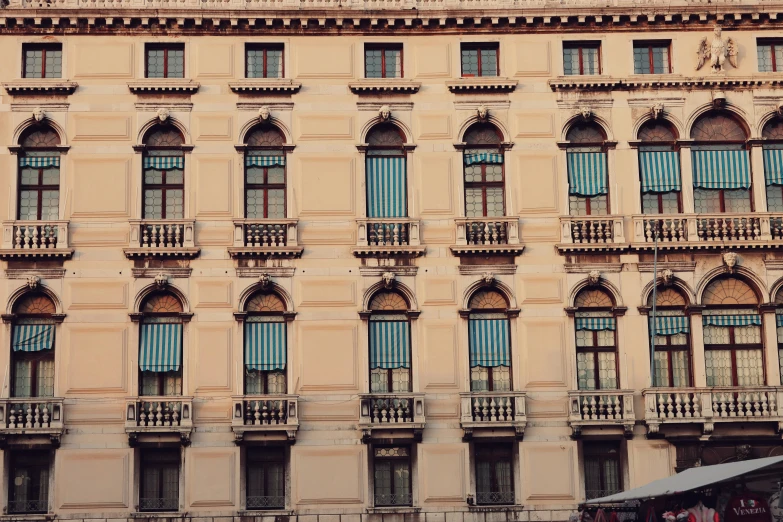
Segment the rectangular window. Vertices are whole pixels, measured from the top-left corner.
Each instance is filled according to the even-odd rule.
[[[145,77],[150,78],[184,78],[184,55],[185,51],[184,44],[167,44],[163,45],[151,44],[147,44],[146,49],[145,72]]]
[[[752,212],[752,202],[750,190],[746,189],[710,189],[694,187],[694,197],[695,213],[700,214],[737,213],[745,213]]]
[[[281,44],[246,44],[246,78],[284,78],[284,46]]]
[[[59,216],[60,157],[58,152],[29,151],[18,158],[19,166],[19,172],[18,215],[20,220],[57,220]]]
[[[670,41],[655,41],[653,42],[634,42],[633,48],[634,66],[634,74],[671,74],[670,45]]]
[[[406,446],[399,446],[395,447],[374,447],[374,503],[375,507],[388,506],[412,506],[410,447]]]
[[[365,78],[403,78],[403,64],[402,62],[403,50],[401,45],[387,44],[367,44],[365,47]]]
[[[578,386],[580,390],[613,389],[619,389],[616,351],[617,353],[615,321],[610,312],[579,312],[576,317],[577,324],[576,329],[577,367]],[[597,325],[589,325],[593,320]],[[579,326],[583,320],[585,325]]]
[[[285,474],[286,464],[285,447],[249,447],[247,452],[246,467],[246,509],[251,510],[284,509],[286,504],[285,483]]]
[[[143,182],[144,201],[143,218],[148,219],[182,219],[184,212],[184,157],[182,152],[176,151],[150,151],[144,159]]]
[[[246,156],[245,179],[245,203],[246,217],[252,219],[281,219],[285,217],[285,199],[286,181],[285,158],[282,151],[267,151],[263,153],[257,151]]]
[[[655,378],[654,387],[690,387],[690,363],[689,359],[690,345],[690,327],[687,319],[681,311],[673,310],[659,309],[656,316],[655,327],[651,318],[649,324],[650,331],[656,330],[654,339],[655,345]]]
[[[461,51],[461,61],[462,77],[494,77],[499,76],[499,44],[495,43],[486,43],[484,44],[462,44]]]
[[[141,454],[139,511],[177,511],[179,507],[180,450],[176,449],[143,449]]]
[[[776,72],[783,69],[783,40],[773,40],[759,39],[757,44],[758,66],[759,72]]]
[[[49,509],[48,495],[49,491],[50,455],[49,451],[20,451],[10,453],[10,470],[8,512],[12,514],[24,514],[47,513]]]
[[[583,446],[584,462],[585,491],[587,500],[617,493],[622,491],[622,480],[620,456],[620,442],[592,443],[585,442]]]
[[[513,448],[511,444],[496,443],[498,444],[476,444],[475,449],[476,497],[476,504],[481,505],[515,504],[513,472]]]
[[[563,53],[564,75],[596,75],[601,74],[600,53],[600,42],[565,42],[563,45]]]
[[[764,376],[761,333],[761,321],[757,314],[746,309],[725,309],[718,312],[704,313],[703,318],[703,332],[707,386],[757,386],[764,384]],[[719,319],[715,316],[728,316]]]
[[[23,44],[23,65],[22,78],[62,78],[62,44]]]
[[[466,217],[500,217],[505,216],[504,199],[504,166],[501,158],[500,162],[490,162],[484,161],[476,163],[464,161],[463,170],[465,189],[465,207]],[[480,154],[502,157],[497,149],[465,149],[464,158]]]

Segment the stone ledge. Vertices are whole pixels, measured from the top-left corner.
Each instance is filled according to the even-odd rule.
[[[500,77],[480,77],[478,78],[464,78],[454,81],[447,81],[445,86],[453,93],[490,92],[510,92],[514,91],[518,83],[516,80],[512,80]]]
[[[38,94],[72,94],[78,86],[78,83],[66,80],[28,79],[9,82],[2,84],[8,94],[16,96]]]
[[[408,80],[396,79],[367,79],[349,83],[349,88],[353,93],[358,94],[394,93],[398,94],[417,93],[421,86],[421,83]]]
[[[136,94],[172,93],[191,94],[196,93],[200,87],[200,83],[187,79],[147,79],[128,83],[128,87],[131,93]]]
[[[299,91],[302,84],[289,79],[283,79],[273,78],[271,79],[248,79],[231,82],[228,84],[231,91],[238,94],[257,93],[266,93],[293,94]]]

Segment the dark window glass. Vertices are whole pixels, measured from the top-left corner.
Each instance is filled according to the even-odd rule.
[[[49,509],[48,495],[49,491],[50,456],[49,451],[20,451],[10,453],[10,470],[8,512],[13,514],[36,513],[47,513]]]
[[[146,78],[184,78],[184,44],[169,44],[167,45],[147,45],[146,50]]]
[[[513,453],[511,444],[476,444],[476,503],[480,505],[497,504],[511,504],[515,503],[513,472]]]
[[[670,42],[635,42],[633,47],[634,59],[634,70],[635,74],[666,74],[671,73],[670,56]]]
[[[622,491],[622,480],[620,460],[620,448],[619,443],[585,443],[583,447],[584,451],[584,463],[585,491],[587,500],[617,493]]]
[[[412,506],[410,448],[406,446],[397,447],[380,447],[374,448],[374,506]]]
[[[141,473],[139,507],[140,511],[177,511],[179,507],[179,486],[180,464],[180,453],[178,449],[143,449],[141,455]]]
[[[564,70],[564,75],[596,75],[601,73],[600,66],[600,43],[596,42],[569,42],[564,44],[563,54]]]
[[[61,44],[25,44],[23,47],[23,67],[22,76],[25,78],[62,78],[62,48]]]
[[[365,78],[403,78],[402,52],[402,46],[398,45],[367,45],[365,48]]]
[[[771,40],[759,40],[757,47],[758,65],[759,72],[776,72],[783,69],[783,41]]]
[[[488,44],[463,44],[461,50],[462,77],[493,77],[499,75],[499,47],[497,43],[490,43]]]
[[[250,447],[247,452],[246,473],[246,489],[247,493],[246,508],[250,510],[283,509],[286,503],[285,486],[285,452],[284,448],[271,447],[267,448],[259,447]]]
[[[246,78],[284,78],[284,49],[282,45],[266,45],[248,44],[246,48]]]

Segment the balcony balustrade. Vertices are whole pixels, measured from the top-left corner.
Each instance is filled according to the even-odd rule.
[[[232,257],[283,257],[292,258],[299,257],[304,249],[298,245],[298,238],[297,228],[298,220],[294,219],[235,219],[234,224],[234,239],[233,246],[227,249]]]
[[[483,254],[492,253],[519,255],[524,249],[524,245],[520,244],[519,231],[519,219],[514,217],[494,217],[492,218],[459,218],[455,220],[456,230],[456,245],[451,247],[452,252],[457,255]]]
[[[125,249],[126,256],[130,258],[137,257],[186,257],[191,258],[197,256],[200,250],[195,245],[195,220],[180,219],[178,220],[131,220],[130,224],[131,230],[129,248]]]
[[[359,426],[363,431],[363,439],[366,443],[370,439],[373,430],[411,430],[416,440],[420,440],[421,434],[425,424],[424,403],[424,393],[376,393],[360,395],[360,411]]]
[[[749,213],[745,214],[684,214],[662,215],[636,215],[632,217],[634,231],[632,245],[633,249],[646,249],[653,248],[657,234],[658,247],[666,249],[696,248],[701,249],[719,249],[728,246],[753,247],[758,248],[767,245],[772,241],[783,241],[783,215],[764,213]]]
[[[241,442],[247,433],[260,433],[281,432],[285,434],[290,441],[294,441],[299,426],[298,417],[298,395],[272,395],[238,396],[232,397],[233,402],[232,427],[237,442]]]
[[[39,435],[48,436],[55,445],[59,444],[60,438],[64,431],[63,418],[63,398],[41,397],[43,398],[24,398],[0,399],[0,436],[22,436]]]
[[[45,221],[7,221],[3,223],[3,242],[0,251],[0,258],[29,257],[56,257],[67,258],[71,256],[73,252],[69,245],[68,221],[60,220],[49,220]]]
[[[352,250],[357,257],[366,257],[396,255],[410,257],[417,257],[424,254],[424,247],[420,245],[420,225],[418,220],[406,218],[375,218],[371,219],[357,219],[357,246]]]
[[[126,399],[125,429],[133,444],[141,436],[148,434],[178,434],[184,444],[188,444],[193,427],[193,397],[169,396],[145,396]]]
[[[475,430],[485,428],[491,429],[504,428],[513,428],[516,438],[522,439],[526,426],[526,393],[508,391],[506,392],[464,392],[460,394],[461,400],[461,425],[464,431],[464,440],[469,440]]]
[[[580,436],[584,428],[602,428],[616,426],[622,428],[626,437],[632,436],[632,432],[635,421],[633,398],[633,392],[628,390],[594,390],[582,391],[569,391],[569,401],[570,405],[568,422],[572,429],[573,438]]]
[[[585,250],[600,251],[612,251],[621,250],[627,247],[622,216],[564,216],[560,218],[561,230],[561,238],[557,248],[562,252]]]

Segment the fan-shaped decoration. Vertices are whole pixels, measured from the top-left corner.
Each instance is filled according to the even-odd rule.
[[[282,132],[276,127],[270,124],[263,124],[254,128],[246,137],[246,144],[250,147],[280,147],[284,145],[286,141]]]
[[[742,142],[746,140],[747,136],[742,126],[738,123],[736,119],[724,113],[709,113],[698,120],[694,125],[691,132],[692,139],[699,141],[727,141]]]
[[[606,140],[606,136],[602,128],[596,122],[587,122],[583,123],[576,123],[570,127],[566,136],[566,141],[573,143],[588,143],[599,144]]]
[[[655,304],[659,307],[683,307],[687,305],[687,301],[679,291],[673,288],[661,288],[659,287],[656,292]],[[648,301],[649,306],[652,306],[652,294],[651,294]]]
[[[469,302],[469,308],[473,310],[480,309],[504,309],[508,308],[508,304],[503,295],[496,291],[492,290],[480,290],[472,296]]]
[[[146,146],[153,147],[181,147],[184,143],[184,139],[181,133],[176,128],[169,126],[163,127],[159,126],[155,126],[146,134],[144,142]]]
[[[642,126],[638,134],[639,139],[644,142],[674,142],[677,138],[676,133],[671,126],[664,122],[656,121],[649,121]]]
[[[758,304],[758,299],[754,291],[748,284],[741,280],[736,278],[726,278],[714,281],[704,290],[702,304],[707,305],[754,305]]]
[[[771,140],[783,140],[783,119],[779,118],[774,118],[765,124],[765,125],[762,131],[762,137]]]
[[[370,303],[370,310],[376,311],[395,310],[407,310],[408,306],[406,300],[399,294],[395,292],[382,291],[374,295]]]
[[[374,126],[368,133],[366,139],[367,143],[371,146],[388,147],[400,147],[406,142],[403,134],[397,126],[388,123]]]
[[[493,125],[488,123],[477,123],[469,127],[464,136],[464,142],[469,145],[499,145],[502,141],[502,135],[498,129]]]
[[[286,308],[282,299],[273,293],[257,293],[251,297],[246,306],[246,311],[251,312],[285,312]]]
[[[589,288],[581,291],[575,298],[575,306],[578,308],[606,308],[615,306],[613,300],[607,292],[601,289]]]
[[[48,296],[41,294],[28,294],[17,301],[14,306],[14,313],[21,315],[29,315],[56,314],[56,308],[53,302]]]
[[[778,291],[775,297],[774,302],[774,303],[779,304],[783,304],[783,287],[781,287]]]
[[[183,308],[179,299],[175,296],[169,293],[155,293],[146,300],[142,308],[142,313],[179,313],[183,312]]]
[[[38,128],[24,135],[20,140],[21,146],[25,148],[48,148],[55,147],[60,145],[60,139],[58,134],[52,129],[48,127]]]

